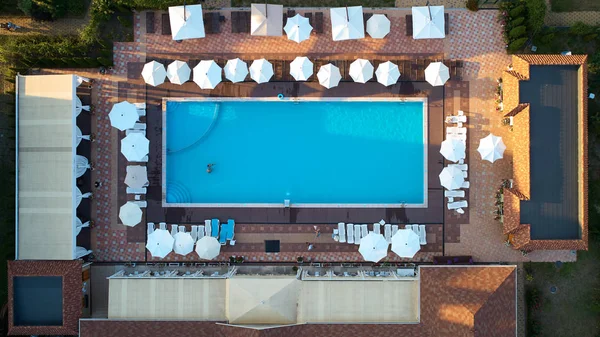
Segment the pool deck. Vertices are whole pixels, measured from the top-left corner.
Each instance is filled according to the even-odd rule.
[[[114,44],[114,70],[102,76],[96,70],[68,69],[44,71],[54,73],[75,73],[95,79],[91,97],[96,109],[91,128],[97,139],[91,151],[96,170],[92,172],[92,181],[102,181],[102,186],[95,190],[91,210],[96,225],[92,229],[91,245],[97,262],[154,261],[144,248],[146,221],[191,224],[215,217],[236,219],[236,246],[224,246],[218,260],[225,261],[232,255],[244,255],[248,261],[293,262],[298,255],[317,262],[361,262],[357,246],[333,242],[329,234],[339,221],[370,224],[382,218],[391,223],[420,223],[426,225],[428,242],[412,261],[430,261],[434,255],[472,255],[477,262],[522,261],[572,261],[576,257],[568,251],[536,251],[526,256],[504,245],[501,224],[493,220],[494,194],[501,180],[512,176],[510,163],[511,151],[508,128],[502,127],[499,114],[495,110],[494,93],[497,78],[511,61],[506,54],[495,12],[483,10],[477,12],[449,9],[450,33],[444,40],[414,40],[404,34],[404,17],[410,10],[395,9],[377,11],[387,14],[392,22],[392,31],[386,39],[377,41],[370,38],[335,43],[331,42],[328,11],[324,11],[324,34],[313,35],[308,43],[297,44],[281,38],[256,37],[231,33],[230,20],[223,23],[221,34],[207,35],[206,39],[176,43],[168,36],[160,34],[161,14],[157,12],[155,26],[157,34],[146,33],[145,12],[134,14],[134,42]],[[161,133],[160,105],[163,97],[273,97],[280,92],[289,97],[356,96],[389,97],[393,95],[419,95],[419,90],[430,95],[429,138],[429,209],[419,209],[163,209],[160,205],[160,166]],[[405,82],[386,88],[376,83],[358,84],[344,82],[337,88],[325,90],[316,83],[275,82],[259,85],[249,82],[238,84],[222,83],[214,90],[201,90],[193,83],[178,86],[167,83],[157,88],[144,85],[139,76],[142,64],[149,59],[201,59],[226,58],[233,55],[248,59],[274,56],[278,59],[291,59],[298,55],[350,60],[359,57],[382,60],[386,57],[410,59],[429,58],[457,59],[465,62],[463,79],[459,81],[452,79],[442,88],[435,89],[423,82]],[[148,103],[148,136],[151,146],[151,158],[148,164],[150,183],[147,196],[149,205],[143,222],[132,229],[118,223],[118,208],[128,197],[124,192],[125,161],[119,150],[119,140],[124,135],[110,126],[107,116],[113,103],[124,100]],[[463,216],[444,209],[442,193],[437,176],[442,167],[439,145],[443,136],[443,117],[461,109],[468,117],[467,158],[471,187],[467,192],[469,207]],[[504,159],[492,164],[479,160],[477,150],[479,139],[490,132],[504,137],[508,149]],[[264,253],[264,239],[281,239],[281,254]],[[179,261],[192,262],[194,253],[185,258],[171,254],[162,262]],[[315,238],[313,225],[317,225],[323,234]],[[314,243],[314,249],[308,253],[306,242]],[[388,261],[399,261],[395,254],[389,254]],[[229,18],[228,10],[220,10],[222,14]]]

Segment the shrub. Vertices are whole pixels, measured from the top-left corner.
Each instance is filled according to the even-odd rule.
[[[510,23],[512,27],[516,27],[521,25],[525,20],[525,18],[523,17],[518,17],[514,19],[510,22]]]
[[[549,44],[554,40],[555,36],[555,34],[553,33],[549,33],[541,37],[540,41],[544,44]]]
[[[578,36],[582,36],[593,33],[593,27],[582,22],[579,21],[575,23],[569,28],[569,34],[571,35]]]
[[[524,26],[518,26],[509,31],[509,37],[514,39],[515,38],[522,36],[526,33],[526,27]]]
[[[467,0],[466,3],[466,8],[471,11],[478,11],[479,7],[478,6],[478,0]]]
[[[588,71],[593,74],[600,74],[600,53],[594,53],[588,60]]]
[[[113,66],[113,61],[107,58],[103,57],[98,57],[97,59],[98,63],[105,67],[108,67]]]
[[[520,5],[514,8],[509,11],[509,15],[511,18],[515,18],[518,17],[524,12],[525,8],[523,5]]]
[[[27,15],[31,15],[32,11],[32,0],[19,0],[17,4],[17,6],[23,13]]]
[[[130,19],[124,16],[118,16],[117,18],[120,23],[123,27],[128,28],[132,27],[132,23]]]
[[[515,40],[509,44],[508,50],[511,52],[514,52],[520,50],[525,44],[527,40],[527,38],[523,37],[525,38],[522,38]]]
[[[527,24],[532,33],[534,34],[538,31],[544,26],[544,22],[547,9],[546,2],[545,0],[526,0],[525,4],[527,8],[528,24]]]
[[[584,36],[583,40],[586,42],[590,42],[594,40],[598,37],[598,34],[594,33],[595,34],[589,34]]]

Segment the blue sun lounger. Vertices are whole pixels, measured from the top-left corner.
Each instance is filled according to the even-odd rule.
[[[219,227],[220,221],[217,219],[212,219],[211,222],[211,236],[216,237],[214,238],[219,238]]]
[[[234,232],[235,226],[235,221],[232,219],[228,219],[227,224],[227,234],[226,239],[229,240],[233,240],[234,238],[235,230]]]
[[[225,245],[227,241],[228,240],[232,240],[234,237],[234,233],[235,221],[232,219],[228,219],[227,223],[221,224],[221,229],[219,237],[219,241],[221,245]]]

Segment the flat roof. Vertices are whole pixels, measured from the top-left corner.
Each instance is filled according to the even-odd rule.
[[[529,71],[529,80],[520,82],[520,102],[530,104],[530,171],[531,191],[530,200],[521,200],[520,211],[521,209],[520,222],[531,226],[530,236],[532,240],[554,240],[581,239],[581,232],[579,214],[579,161],[578,156],[579,102],[581,95],[579,91],[579,65],[531,65]]]
[[[76,75],[42,75],[40,76],[17,76],[17,92],[16,96],[17,114],[17,215],[16,233],[17,237],[16,259],[71,260],[75,255],[75,192],[74,162],[76,153],[75,136],[75,113]]]

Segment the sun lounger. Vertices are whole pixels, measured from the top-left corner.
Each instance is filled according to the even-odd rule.
[[[464,198],[465,194],[465,191],[461,190],[452,190],[450,191],[445,191],[444,194],[445,197],[458,198]]]
[[[425,225],[419,225],[419,231],[420,245],[425,245],[427,244],[426,235],[426,230]]]
[[[185,226],[178,226],[179,230],[179,232],[185,233],[186,231],[186,230]]]
[[[342,243],[346,242],[346,232],[345,223],[341,222],[339,223],[338,224],[339,242]]]
[[[149,235],[153,233],[155,229],[155,224],[151,222],[147,223],[147,234]]]
[[[147,193],[147,189],[145,187],[141,188],[135,188],[127,187],[126,189],[126,193],[129,194],[145,194]]]
[[[418,225],[412,225],[412,229],[415,234],[419,235],[419,229]]]
[[[367,236],[369,232],[368,229],[367,224],[362,224],[361,227],[361,238]]]
[[[456,208],[456,212],[459,214],[464,214],[465,212],[462,208],[458,208],[457,210]]]
[[[227,235],[227,231],[226,224],[221,224],[220,232],[218,237],[219,239],[219,243],[222,245],[226,245],[227,238],[226,240]]]
[[[219,238],[219,229],[220,221],[217,219],[212,219],[211,222],[211,235],[216,238]]]
[[[159,224],[159,228],[162,230],[167,230],[167,226],[165,222],[160,222]]]
[[[208,236],[212,236],[212,221],[210,220],[205,220],[205,235]]]
[[[379,223],[374,223],[373,226],[373,232],[376,234],[380,234],[381,232],[381,224]]]
[[[348,224],[347,225],[347,243],[352,244],[354,243],[354,225],[350,223]]]
[[[361,225],[356,224],[354,227],[354,243],[357,245],[359,245],[361,240]]]
[[[412,225],[405,225],[405,229],[413,230],[412,229]]]
[[[176,233],[177,235],[178,230],[178,226],[176,224],[172,224],[174,225],[171,225],[171,235],[174,236],[175,236]]]
[[[385,224],[384,227],[384,236],[387,242],[390,243],[391,243],[392,233],[392,226],[389,224]]]
[[[449,135],[466,135],[467,131],[468,130],[464,127],[447,127],[446,130],[446,134]]]
[[[392,225],[391,228],[391,233],[392,237],[396,234],[399,228],[399,226],[397,225]]]
[[[466,207],[468,207],[468,202],[465,200],[461,200],[463,201],[451,202],[453,203],[448,203],[447,208],[450,210]]]
[[[235,221],[232,219],[228,219],[227,222],[227,226],[226,239],[229,240],[233,240],[235,235]]]
[[[138,205],[141,208],[146,208],[147,206],[147,201],[143,200],[145,201],[129,201],[131,202]]]
[[[461,185],[461,188],[469,188],[470,186],[470,182],[466,181]]]
[[[196,227],[198,227],[197,234],[197,240],[198,240],[205,236],[205,227],[204,225],[200,225]]]
[[[126,135],[128,135],[134,133],[139,133],[145,136],[146,134],[146,130],[132,129],[127,129],[126,131]]]
[[[192,225],[190,234],[192,237],[195,243],[197,240],[198,226],[196,225]]]
[[[467,171],[468,169],[468,164],[449,164],[448,167],[455,167],[463,171]]]

